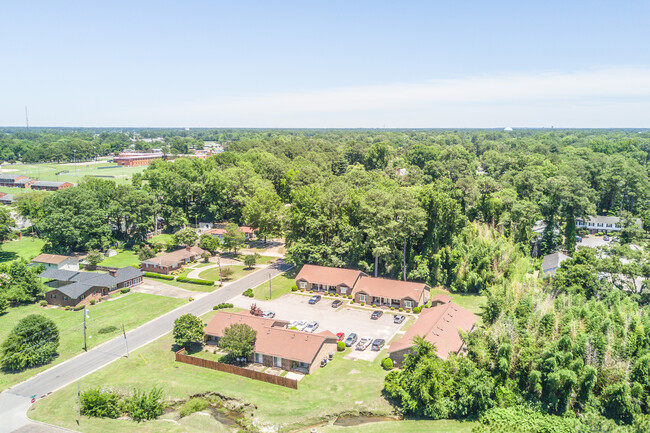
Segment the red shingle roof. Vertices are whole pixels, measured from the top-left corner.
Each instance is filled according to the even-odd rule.
[[[275,356],[299,362],[312,363],[314,359],[329,336],[293,330],[274,326],[278,322],[274,319],[263,318],[244,313],[232,313],[219,311],[205,328],[206,335],[222,337],[225,328],[237,323],[246,324],[258,332],[255,343],[255,352],[271,356]]]
[[[359,277],[364,274],[361,271],[349,269],[319,266],[307,264],[302,267],[295,279],[297,280],[304,279],[310,283],[330,285],[331,286],[336,286],[340,284],[344,284],[349,287],[352,288]]]
[[[423,336],[425,340],[429,341],[435,345],[437,355],[442,359],[447,359],[449,352],[458,353],[463,346],[463,342],[458,330],[461,329],[468,332],[472,329],[478,318],[476,315],[461,307],[454,303],[448,303],[427,309],[423,309],[416,323],[409,328],[401,339],[391,344],[389,350],[389,354],[401,350],[414,346],[413,339],[416,336]]]
[[[354,287],[353,294],[362,291],[371,296],[398,299],[410,298],[416,301],[420,300],[427,285],[422,283],[402,281],[382,278],[377,278],[366,276],[361,276]]]

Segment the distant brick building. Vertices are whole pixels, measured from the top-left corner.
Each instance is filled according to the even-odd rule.
[[[125,152],[120,154],[112,160],[120,166],[144,166],[148,165],[155,160],[162,159],[163,155],[162,153],[137,153]]]
[[[16,175],[0,174],[0,187],[28,188],[32,184],[36,181],[22,175]]]
[[[31,190],[54,191],[59,190],[70,187],[75,186],[71,183],[67,182],[39,181],[34,181],[30,186]]]

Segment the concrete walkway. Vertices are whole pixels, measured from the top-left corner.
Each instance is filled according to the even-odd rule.
[[[52,367],[23,382],[16,385],[0,394],[0,432],[26,432],[39,430],[17,430],[24,426],[34,424],[27,418],[26,413],[30,405],[30,396],[35,395],[40,399],[70,384],[126,355],[124,340],[121,336],[113,339],[62,363]],[[170,332],[176,319],[183,314],[189,313],[199,316],[211,312],[213,306],[230,300],[250,287],[254,287],[268,280],[269,274],[276,276],[294,267],[283,262],[278,262],[263,270],[257,271],[222,287],[126,333],[130,351],[138,349]]]

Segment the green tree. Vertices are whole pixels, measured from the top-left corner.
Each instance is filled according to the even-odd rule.
[[[156,254],[152,248],[147,245],[145,245],[140,248],[138,252],[138,257],[140,261],[142,261],[150,259],[156,256]]]
[[[87,255],[85,259],[85,260],[91,268],[92,269],[96,268],[97,265],[103,260],[104,260],[104,255],[100,252],[96,250],[90,250]]]
[[[254,350],[257,332],[249,326],[245,324],[234,324],[224,329],[223,336],[219,341],[219,347],[228,352],[231,357],[248,357],[252,354]]]
[[[259,254],[255,253],[256,254],[251,254],[245,255],[244,259],[244,263],[248,269],[253,268],[256,264]]]
[[[27,266],[27,264],[21,261],[14,261],[14,262],[0,266],[0,273],[5,273],[5,278],[0,278],[0,296],[6,300],[13,304],[26,303],[33,302],[42,292],[43,288],[43,284],[38,276],[42,269],[40,266]]]
[[[220,242],[219,238],[206,233],[200,236],[199,243],[200,248],[209,251],[213,255],[218,251],[221,246],[221,242]]]
[[[229,223],[226,227],[225,232],[223,236],[223,245],[229,250],[233,250],[235,254],[239,248],[245,244],[245,235],[240,229],[238,225],[233,223]]]
[[[274,190],[265,188],[259,188],[255,194],[247,203],[243,210],[243,215],[247,224],[258,231],[258,235],[266,242],[268,236],[279,236],[282,232],[282,212],[284,208],[279,196]]]
[[[12,371],[19,371],[29,368],[47,364],[53,360],[57,355],[57,350],[59,343],[59,330],[53,321],[42,315],[33,314],[25,317],[18,322],[2,345],[2,357],[0,360],[0,364],[5,369]]]
[[[177,345],[188,349],[194,345],[202,344],[204,340],[204,325],[200,318],[192,314],[188,313],[182,315],[174,321],[173,336]]]
[[[189,227],[186,227],[174,233],[173,238],[176,245],[189,246],[195,246],[197,243],[199,238],[198,235],[197,230]]]
[[[15,222],[10,213],[5,207],[0,207],[0,244],[5,241],[11,238],[13,234],[12,228],[15,227]]]

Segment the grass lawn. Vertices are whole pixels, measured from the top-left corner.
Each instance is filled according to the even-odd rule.
[[[41,251],[45,243],[42,239],[29,236],[24,236],[21,238],[16,240],[4,242],[0,246],[0,263],[12,261],[21,258],[29,261],[41,253]]]
[[[98,264],[101,266],[121,268],[130,266],[135,265],[139,265],[140,261],[137,254],[133,251],[128,250],[124,250],[118,252],[116,256],[106,258]]]
[[[89,317],[87,321],[87,334],[93,337],[87,340],[89,347],[93,347],[110,339],[120,334],[122,325],[127,329],[132,329],[152,319],[185,303],[186,300],[138,293],[133,293],[126,296],[122,296],[113,301],[106,301],[90,307]],[[29,305],[10,308],[8,312],[0,317],[0,341],[4,341],[7,336],[19,320],[30,314],[41,314],[53,320],[59,328],[60,336],[59,355],[52,364],[14,374],[7,374],[0,371],[0,390],[5,389],[30,377],[45,369],[81,353],[83,349],[83,311],[66,311],[61,308],[44,308],[38,305]],[[106,334],[98,334],[99,329],[114,325],[118,329]]]
[[[202,268],[208,266],[214,265],[214,263],[210,262],[208,263],[199,263],[195,265],[192,266],[193,269],[197,269]]]
[[[391,421],[370,423],[362,425],[346,427],[330,425],[318,427],[318,433],[350,433],[354,432],[363,433],[383,433],[387,432],[396,433],[420,433],[424,432],[431,433],[471,433],[472,428],[477,424],[473,422],[460,422],[452,420],[416,420],[397,421]],[[310,428],[299,431],[302,432],[309,432]]]
[[[86,176],[97,177],[116,181],[118,183],[127,183],[135,173],[141,173],[147,166],[131,167],[123,167],[113,163],[105,162],[101,162],[96,164],[92,163],[74,165],[51,163],[27,164],[17,164],[3,165],[3,169],[13,170],[12,174],[21,174],[37,180],[54,181],[77,183]]]
[[[168,242],[172,241],[173,235],[171,234],[160,234],[155,236],[153,236],[149,241],[148,239],[148,243],[152,244],[153,243],[161,243],[165,244]]]
[[[222,271],[228,268],[232,269],[233,272],[231,276],[227,278],[224,277],[224,281],[234,281],[247,275],[256,270],[255,268],[249,269],[244,266],[238,265],[230,265],[228,266],[222,266]],[[219,281],[219,267],[214,267],[216,268],[211,268],[204,271],[199,274],[199,278],[207,280]]]
[[[278,257],[270,256],[259,255],[256,260],[256,264],[268,264],[278,259]],[[240,254],[224,253],[221,257],[237,260],[243,262],[247,254]]]
[[[191,291],[204,292],[210,292],[219,287],[216,285],[208,286],[210,285],[195,284],[183,282],[179,282],[175,280],[166,280],[154,278],[145,277],[143,281],[156,281],[161,282],[165,284],[177,287]]]
[[[253,415],[262,423],[282,425],[285,431],[313,425],[342,412],[357,412],[370,411],[378,415],[394,415],[394,408],[382,397],[383,380],[386,373],[380,366],[381,355],[373,362],[347,360],[343,358],[344,352],[335,353],[333,362],[300,381],[298,391],[234,375],[175,362],[171,334],[167,335],[134,352],[129,359],[122,358],[81,380],[81,389],[86,390],[97,386],[108,387],[127,393],[134,387],[149,388],[153,386],[163,386],[167,400],[185,399],[194,394],[213,391],[256,405]],[[80,427],[76,425],[76,398],[77,384],[74,383],[33,405],[28,414],[31,418],[84,432],[119,431],[123,432],[194,431],[165,421],[153,421],[139,424],[131,421],[82,418]],[[205,323],[217,312],[212,312],[202,317]]]
[[[459,305],[476,314],[481,313],[482,309],[481,307],[485,305],[487,300],[486,296],[482,296],[473,294],[463,294],[448,292],[438,288],[432,288],[430,293],[432,297],[439,294],[447,294],[451,295],[453,302]]]
[[[283,295],[291,292],[291,287],[295,285],[295,282],[293,276],[289,276],[282,274],[275,277],[271,280],[271,289],[269,294],[269,285],[267,281],[253,289],[254,298],[260,300],[269,300],[278,298]]]

